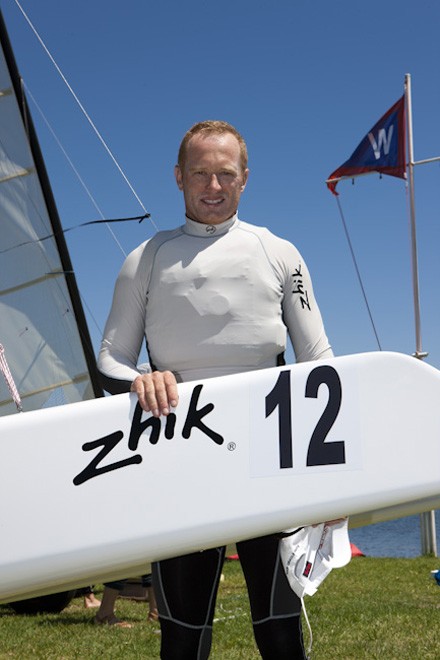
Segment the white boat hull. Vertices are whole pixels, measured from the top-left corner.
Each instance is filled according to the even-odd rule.
[[[178,385],[181,399],[174,418],[155,420],[145,413],[141,419],[135,396],[127,394],[0,418],[0,497],[3,504],[0,515],[0,602],[4,602],[145,572],[152,561],[301,525],[346,516],[368,521],[368,512],[396,510],[409,513],[440,505],[440,372],[416,359],[394,353],[367,353]]]

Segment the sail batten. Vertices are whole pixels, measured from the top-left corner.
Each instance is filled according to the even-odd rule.
[[[0,184],[14,179],[17,178],[26,176],[32,173],[34,171],[30,168],[24,168],[20,170],[10,174],[3,176],[0,177]]]
[[[58,271],[54,272],[46,273],[38,278],[21,283],[7,289],[0,290],[0,297],[14,293],[22,289],[35,286],[44,282],[50,279],[58,277],[63,277],[67,274],[63,271]]]
[[[59,383],[52,383],[48,386],[40,388],[30,392],[22,392],[20,396],[22,400],[49,392],[53,391],[60,388],[66,388],[67,386],[76,385],[76,384],[88,382],[90,377],[88,372],[84,372],[86,373],[79,374],[70,379],[58,382]],[[8,397],[10,398],[4,400],[0,400],[0,407],[11,404],[13,402],[12,397]]]

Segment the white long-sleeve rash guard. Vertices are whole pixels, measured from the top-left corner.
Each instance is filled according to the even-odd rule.
[[[186,224],[174,230],[160,232],[133,251],[127,258],[117,279],[111,311],[106,326],[98,362],[107,390],[113,393],[127,391],[130,384],[139,374],[136,366],[142,342],[145,336],[151,363],[156,370],[172,370],[179,381],[189,381],[274,366],[286,347],[286,327],[289,332],[297,362],[331,357],[332,353],[315,299],[308,270],[300,254],[292,244],[272,234],[269,230],[242,222],[235,216],[222,224],[206,225],[186,219]]]

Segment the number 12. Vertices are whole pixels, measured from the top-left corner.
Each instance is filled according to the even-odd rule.
[[[341,441],[325,443],[326,438],[336,419],[340,409],[342,396],[342,391],[340,379],[335,369],[327,364],[317,367],[310,372],[306,383],[305,394],[306,398],[317,398],[319,388],[321,384],[327,385],[329,396],[326,407],[314,429],[309,445],[307,455],[307,466],[328,465],[341,464],[345,463],[345,443]],[[266,419],[278,406],[279,436],[280,464],[281,469],[293,467],[293,451],[291,413],[291,392],[290,371],[286,370],[281,372],[273,389],[265,398],[266,407],[265,412]]]

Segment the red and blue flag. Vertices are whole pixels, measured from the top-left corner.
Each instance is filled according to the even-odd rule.
[[[402,96],[378,121],[362,140],[348,160],[332,173],[326,182],[328,187],[333,194],[337,195],[336,186],[339,180],[346,178],[352,178],[363,173],[378,172],[401,178],[406,178],[406,151],[405,128],[405,96]]]

